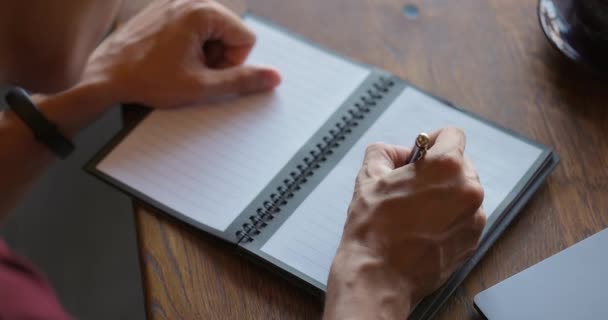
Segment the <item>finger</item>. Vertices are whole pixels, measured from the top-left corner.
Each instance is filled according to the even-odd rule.
[[[241,65],[246,59],[250,51],[250,48],[228,48],[219,40],[210,40],[205,43],[203,47],[204,60],[207,67],[215,69],[223,69]]]
[[[229,47],[225,49],[222,62],[219,68],[226,68],[235,66],[240,65],[244,63],[250,52],[252,48],[250,47]]]
[[[470,158],[466,156],[464,156],[463,167],[463,171],[465,175],[465,177],[474,180],[478,182],[480,181],[480,178],[478,172]]]
[[[463,130],[457,128],[451,127],[440,129],[440,130],[430,135],[431,141],[431,147],[426,154],[429,156],[434,156],[441,155],[457,150],[460,154],[464,154],[465,147],[466,143],[466,138]]]
[[[471,202],[471,207],[469,208],[471,211],[479,209],[483,211],[482,205],[485,197],[485,192],[480,180],[478,173],[472,161],[467,156],[463,156],[463,172],[465,179],[468,179],[468,183],[470,187],[469,197],[470,196],[476,200]]]
[[[478,233],[478,242],[485,229],[487,222],[487,215],[484,210],[481,206],[476,212],[475,214],[474,214],[472,227],[474,232]]]
[[[235,67],[219,70],[207,70],[202,80],[206,97],[216,97],[233,94],[244,94],[253,93],[270,90],[278,85],[281,80],[280,76],[276,70],[269,68],[248,65]]]
[[[410,149],[403,147],[394,145],[390,145],[382,143],[375,143],[368,146],[365,154],[362,173],[369,177],[380,177],[397,168],[404,165],[410,154]]]
[[[219,3],[213,2],[209,2],[205,7],[207,8],[201,12],[203,41],[214,40],[220,41],[224,46],[224,59],[222,67],[229,67],[242,64],[255,44],[256,38],[252,30],[244,24],[242,20],[233,12]]]
[[[434,145],[436,141],[438,136],[442,129],[439,129],[429,134],[429,148],[433,146]]]

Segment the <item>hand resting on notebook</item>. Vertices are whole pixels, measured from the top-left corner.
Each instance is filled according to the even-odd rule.
[[[485,215],[482,209],[483,191],[476,172],[469,159],[464,156],[465,136],[460,129],[447,128],[432,134],[434,144],[425,158],[412,165],[403,166],[410,151],[402,147],[380,144],[374,144],[368,147],[362,168],[357,178],[354,195],[349,211],[342,239],[330,272],[326,302],[325,319],[405,319],[414,306],[424,297],[439,287],[475,250],[486,221]]]
[[[270,68],[243,64],[255,44],[255,35],[241,20],[237,15],[223,6],[213,1],[156,1],[118,30],[115,34],[104,41],[91,57],[84,78],[106,80],[111,82],[115,101],[137,103],[152,107],[171,107],[190,104],[225,95],[239,93],[251,93],[271,89],[279,84],[280,78],[278,72]]]
[[[66,136],[71,137],[87,127],[109,108],[119,103],[138,103],[157,108],[174,107],[224,95],[264,91],[279,85],[280,77],[275,69],[243,64],[255,43],[255,35],[233,12],[213,1],[192,0],[168,1],[156,1],[108,37],[91,55],[86,66],[73,57],[88,56],[89,42],[99,43],[101,34],[110,26],[117,1],[103,2],[89,1],[81,6],[70,6],[69,15],[53,23],[56,29],[45,30],[46,37],[61,48],[44,48],[38,33],[28,34],[26,30],[38,30],[34,28],[15,28],[17,35],[8,39],[21,39],[13,45],[9,40],[0,49],[0,83],[14,83],[34,92],[55,93],[36,99],[38,107]],[[0,218],[13,207],[29,185],[51,163],[52,155],[45,147],[34,140],[29,129],[11,112],[0,112],[0,176],[4,177],[0,189]],[[30,75],[31,65],[45,65],[50,71],[45,75],[46,68]],[[5,68],[8,61],[1,61],[7,52],[20,60],[11,60],[10,68]],[[39,57],[60,57],[49,66]],[[86,20],[73,33],[64,31],[73,27]],[[76,39],[63,39],[75,33]],[[92,8],[102,12],[86,12]],[[42,13],[42,22],[49,13]],[[34,22],[38,16],[29,16]],[[18,15],[7,17],[17,19]],[[82,18],[92,16],[97,19]],[[63,7],[57,4],[58,11]]]

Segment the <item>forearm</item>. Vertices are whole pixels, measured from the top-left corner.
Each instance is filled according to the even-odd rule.
[[[6,215],[22,197],[29,187],[45,170],[53,161],[55,157],[51,151],[44,145],[36,141],[30,129],[11,110],[0,113],[0,167],[0,175],[2,179],[0,185],[0,219]],[[54,96],[38,97],[34,99],[40,110],[48,119],[57,125],[62,134],[71,138],[94,121],[110,107],[114,102],[107,85],[99,82],[84,82],[68,90]]]
[[[356,253],[357,247],[352,250],[339,250],[333,263],[330,274],[326,299],[324,315],[323,320],[346,319],[406,319],[411,309],[411,289],[407,281],[401,281],[399,276],[395,274],[380,259]]]

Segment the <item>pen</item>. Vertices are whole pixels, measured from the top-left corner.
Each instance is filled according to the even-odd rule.
[[[411,164],[415,162],[424,157],[429,147],[430,140],[429,136],[425,133],[420,133],[417,137],[413,148],[410,157],[406,163],[407,164]]]

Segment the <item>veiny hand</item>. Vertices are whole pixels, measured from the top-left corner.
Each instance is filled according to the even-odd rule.
[[[475,250],[486,221],[485,215],[480,207],[483,199],[483,191],[476,172],[471,163],[464,155],[465,137],[462,130],[447,127],[431,135],[433,145],[424,158],[414,164],[403,166],[410,152],[405,148],[381,144],[374,144],[368,147],[363,166],[358,176],[354,194],[341,242],[331,269],[326,306],[326,319],[367,319],[371,317],[381,319],[404,319],[418,302],[440,286]]]
[[[216,2],[200,0],[157,0],[119,29],[101,44],[91,57],[84,75],[84,81],[103,82],[113,89],[109,90],[117,102],[131,102],[159,108],[179,106],[205,100],[209,98],[231,94],[251,93],[270,89],[278,85],[280,81],[279,74],[273,69],[242,64],[255,44],[255,35],[243,23],[238,16]]]

